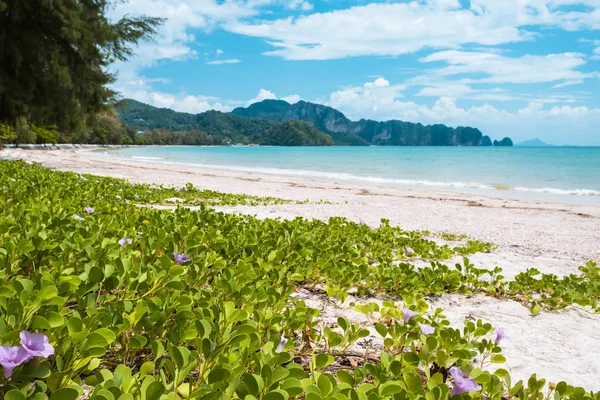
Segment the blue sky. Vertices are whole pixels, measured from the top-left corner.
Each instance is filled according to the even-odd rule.
[[[512,137],[516,142],[537,137],[552,144],[600,145],[600,0],[427,0],[381,1],[355,0],[131,0],[115,7],[111,16],[146,14],[168,18],[154,41],[141,44],[134,59],[111,67],[119,74],[115,87],[122,95],[160,107],[195,113],[213,109],[224,111],[265,99],[304,100],[328,105],[338,109],[352,119],[369,118],[379,120],[398,119],[427,124],[468,125],[477,127],[493,138]]]

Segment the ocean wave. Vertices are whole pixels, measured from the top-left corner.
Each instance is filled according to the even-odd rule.
[[[130,158],[142,161],[159,161],[164,164],[174,164],[200,168],[240,172],[247,172],[274,175],[280,175],[310,178],[318,178],[330,180],[361,182],[375,184],[398,185],[414,187],[479,189],[493,191],[513,191],[566,196],[600,196],[600,191],[589,189],[564,189],[545,187],[541,188],[520,186],[514,187],[507,184],[501,184],[497,183],[487,184],[475,182],[404,179],[357,175],[340,172],[332,172],[309,170],[266,167],[259,167],[213,164],[205,164],[189,162],[181,162],[166,160],[162,157],[136,156]]]
[[[133,156],[129,157],[132,159],[149,160],[162,160],[165,158],[161,157],[157,157],[143,156]]]
[[[600,191],[593,190],[589,189],[571,189],[545,188],[519,187],[515,187],[514,190],[516,191],[529,192],[550,194],[559,195],[585,196],[600,196]]]
[[[468,188],[489,189],[494,189],[489,185],[473,182],[449,181],[451,182],[438,181],[402,179],[355,175],[346,173],[288,169],[263,167],[234,166],[230,165],[205,164],[176,162],[168,162],[174,164],[191,166],[203,168],[241,172],[249,172],[273,175],[281,175],[316,178],[324,178],[332,180],[355,181],[359,181],[371,183],[394,184],[417,186],[448,187]]]

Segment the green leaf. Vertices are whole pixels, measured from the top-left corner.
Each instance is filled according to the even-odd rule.
[[[263,379],[259,376],[254,374],[245,374],[243,378],[244,383],[249,393],[254,396],[257,397],[264,387],[264,383]]]
[[[26,400],[26,396],[23,393],[16,389],[12,389],[5,393],[4,398],[6,400]]]
[[[68,387],[63,388],[56,390],[58,391],[53,392],[49,399],[50,400],[75,400],[79,397],[79,393],[76,389]]]
[[[315,362],[317,369],[322,369],[332,364],[335,360],[331,355],[323,354],[321,353],[316,356],[315,361]]]
[[[390,381],[383,383],[379,388],[379,395],[382,397],[391,396],[402,392],[403,390],[402,386],[399,383],[391,381]]]
[[[165,391],[165,388],[163,384],[159,382],[155,381],[152,381],[146,388],[145,394],[146,396],[146,400],[159,400],[161,396]]]
[[[230,371],[224,368],[216,367],[218,368],[213,369],[208,375],[208,383],[211,384],[218,382],[222,382],[227,380],[231,373]]]

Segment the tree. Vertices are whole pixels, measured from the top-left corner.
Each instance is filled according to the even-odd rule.
[[[16,139],[16,134],[12,127],[8,125],[0,123],[0,149],[4,148],[3,147],[3,143],[7,141],[11,141],[15,139]]]
[[[86,116],[103,111],[107,105],[115,99],[116,93],[106,85],[115,81],[115,76],[106,70],[108,65],[116,60],[125,60],[133,54],[132,46],[154,34],[156,27],[163,21],[157,18],[141,17],[131,18],[127,16],[113,23],[106,15],[114,0],[0,0],[0,121],[14,126],[20,117],[24,117],[30,122],[40,125],[54,125],[61,131],[70,131],[83,127]]]

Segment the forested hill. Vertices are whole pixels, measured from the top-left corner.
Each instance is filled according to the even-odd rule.
[[[253,104],[246,108],[237,108],[230,113],[212,111],[196,114],[183,113],[164,108],[158,108],[129,99],[122,101],[117,108],[123,121],[128,125],[142,131],[160,131],[179,132],[179,139],[174,139],[165,132],[146,134],[152,143],[169,144],[211,144],[244,143],[275,144],[283,145],[294,143],[301,145],[372,145],[453,146],[492,146],[493,142],[478,129],[469,127],[460,127],[454,128],[443,125],[426,125],[395,120],[381,122],[369,120],[352,121],[339,111],[330,107],[302,101],[292,104],[279,100],[267,100]],[[187,138],[181,139],[181,132],[194,132],[193,139]],[[280,125],[291,119],[303,123]],[[509,139],[495,143],[505,145],[511,143]],[[293,137],[285,139],[285,132],[289,132]],[[200,135],[204,135],[202,140],[198,142]]]
[[[188,144],[192,145],[219,144],[251,143],[275,145],[334,145],[330,136],[317,130],[307,122],[296,121],[292,124],[281,123],[271,120],[255,118],[243,118],[230,113],[224,113],[213,110],[197,114],[184,113],[164,108],[157,108],[131,99],[127,99],[118,104],[117,109],[123,122],[139,131],[145,131],[138,143],[146,142],[157,144]]]
[[[429,125],[393,120],[382,122],[362,119],[358,121],[352,121],[339,111],[330,107],[303,101],[291,104],[281,100],[265,100],[258,103],[253,104],[246,108],[237,108],[231,113],[240,117],[253,118],[261,118],[276,121],[284,121],[288,119],[297,119],[308,122],[321,131],[330,134],[336,144],[341,145],[365,145],[369,144],[384,145],[450,146],[489,146],[494,145],[488,136],[484,136],[479,129],[468,127],[461,127],[453,128],[441,124],[435,125]]]

